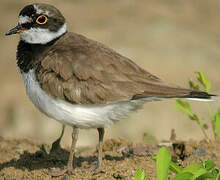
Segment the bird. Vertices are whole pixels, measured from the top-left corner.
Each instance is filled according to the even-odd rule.
[[[142,107],[147,102],[172,98],[189,98],[197,100],[211,100],[213,95],[206,92],[184,88],[166,82],[137,65],[130,59],[118,53],[114,50],[101,43],[76,33],[67,31],[67,26],[65,18],[57,8],[50,4],[38,3],[34,3],[25,6],[20,12],[18,18],[18,25],[7,32],[6,35],[19,34],[20,38],[17,48],[16,58],[18,67],[23,79],[27,94],[32,102],[41,112],[63,124],[72,127],[72,143],[67,166],[61,170],[48,172],[53,176],[60,176],[66,173],[74,173],[73,161],[74,161],[76,143],[78,138],[79,129],[88,129],[93,128],[98,130],[99,139],[98,150],[98,160],[97,167],[99,170],[102,166],[102,149],[104,134],[104,128],[114,124],[120,120],[125,118]]]

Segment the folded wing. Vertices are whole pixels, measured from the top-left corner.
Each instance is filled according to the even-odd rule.
[[[181,88],[177,86],[171,85],[164,82],[155,76],[146,71],[127,58],[117,53],[113,50],[95,41],[88,39],[83,36],[73,33],[67,33],[56,42],[53,47],[49,49],[46,56],[41,61],[37,73],[37,77],[41,83],[41,87],[50,95],[54,97],[66,100],[72,103],[83,104],[100,104],[109,103],[117,101],[125,101],[135,99],[151,97],[168,98],[177,98],[181,97],[188,98],[201,98],[208,99],[212,96],[204,92]]]

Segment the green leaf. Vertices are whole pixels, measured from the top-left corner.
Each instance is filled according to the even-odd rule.
[[[207,180],[205,179],[209,180],[207,179],[212,180],[216,180],[212,178],[215,178],[217,176],[215,176],[211,173],[207,173],[205,174],[204,174],[200,176],[199,175],[199,179],[203,179],[202,180],[204,179]]]
[[[211,88],[211,83],[206,75],[202,72],[197,72],[197,79],[204,87],[206,92],[210,92],[209,91]]]
[[[168,171],[171,160],[171,155],[169,151],[166,147],[161,147],[157,155],[156,163],[157,171],[157,180],[167,180],[168,175]]]
[[[212,172],[212,173],[216,178],[219,174],[219,169],[214,169]]]
[[[146,180],[147,179],[147,175],[146,177],[144,170],[143,172],[140,168],[138,168],[135,175],[135,180]]]
[[[173,173],[177,174],[181,172],[182,170],[182,168],[177,165],[177,164],[172,161],[171,160],[169,168]]]
[[[194,171],[193,174],[194,175],[193,178],[195,179],[200,177],[208,173],[208,171],[206,169],[202,168],[199,169]]]
[[[182,168],[177,165],[177,164],[172,161],[170,161],[169,170],[176,174],[180,173],[182,170]],[[152,160],[156,161],[157,157],[158,156],[154,156],[153,155]]]
[[[196,90],[200,90],[199,85],[194,83],[191,79],[189,82],[189,84],[190,88]]]
[[[217,115],[216,113],[214,120],[215,119],[216,135],[217,134],[220,139],[220,110],[218,110]]]
[[[193,174],[194,174],[194,172],[202,168],[203,168],[203,164],[201,163],[192,163],[190,164],[181,171],[184,172],[189,172]]]
[[[193,179],[193,174],[189,172],[185,172],[177,174],[174,178],[170,179],[172,180],[193,180],[194,178]]]
[[[189,116],[190,119],[193,120],[198,120],[198,119],[197,115],[193,113],[191,107],[189,103],[181,100],[179,99],[177,99],[175,105],[176,109],[184,113]]]
[[[190,164],[185,168],[181,171],[184,172],[188,172],[192,174],[193,174],[193,179],[195,179],[209,172],[204,168],[202,163],[192,163]]]
[[[220,115],[220,108],[219,108],[215,115],[212,117],[212,121],[216,122],[214,121],[216,121],[216,117],[217,117],[219,113]]]
[[[153,156],[152,159],[152,160],[156,161],[157,160],[157,156]]]
[[[203,167],[208,171],[209,171],[214,168],[216,164],[215,165],[214,161],[210,160],[207,160],[203,162]]]
[[[204,168],[202,163],[193,163],[189,164],[186,168],[183,169],[181,173],[189,173],[193,175],[192,177],[194,177],[191,179],[195,179],[200,177],[208,173],[208,171]]]

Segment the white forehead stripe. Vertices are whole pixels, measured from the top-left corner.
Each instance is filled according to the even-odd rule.
[[[60,29],[56,32],[49,31],[48,29],[38,28],[32,28],[28,30],[23,31],[20,35],[21,40],[22,40],[28,43],[33,44],[46,44],[51,41],[59,37],[66,32],[67,26],[66,28],[66,24],[63,24]]]
[[[30,17],[26,16],[24,16],[20,15],[19,18],[19,24],[31,23],[32,21],[32,19]]]
[[[37,14],[44,14],[48,16],[49,16],[49,11],[44,11],[39,8],[38,7],[35,3],[34,5],[33,5],[35,9]]]

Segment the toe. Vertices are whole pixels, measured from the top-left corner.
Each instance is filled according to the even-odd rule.
[[[62,170],[51,170],[51,168],[48,172],[52,177],[56,177],[64,175],[67,171],[67,168],[66,168]]]

